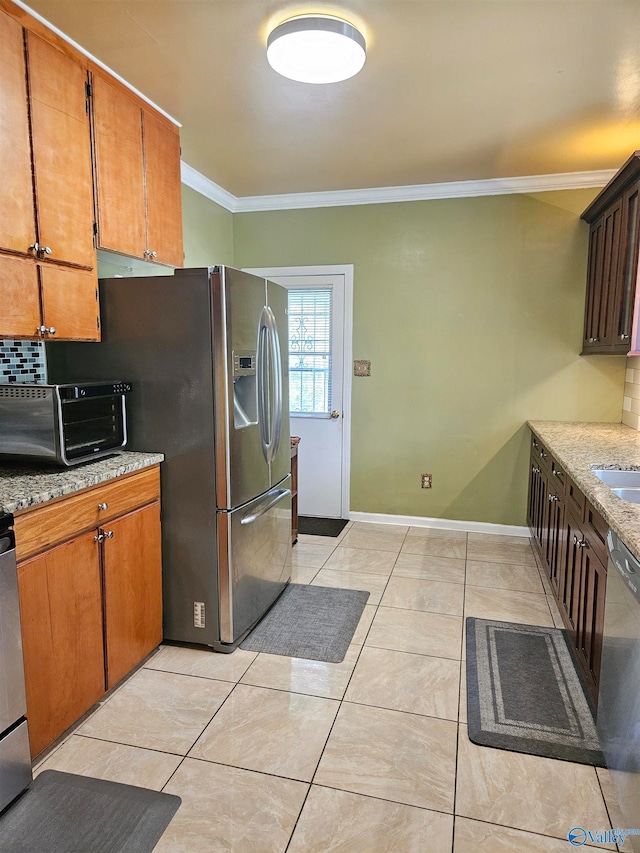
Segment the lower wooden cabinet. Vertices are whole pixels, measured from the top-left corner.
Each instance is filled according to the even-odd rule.
[[[18,559],[18,576],[24,653],[27,706],[32,756],[37,755],[65,731],[162,641],[161,535],[159,492],[159,471],[156,466],[16,515],[15,527]],[[65,512],[77,521],[75,532],[70,524],[60,526],[63,542],[57,545],[49,517]],[[83,531],[81,518],[91,518],[84,504],[112,517],[100,525],[86,520]],[[50,531],[47,546],[41,545],[33,534],[42,526]],[[114,508],[119,507],[120,514],[113,518]]]
[[[105,690],[102,597],[99,551],[92,531],[19,564],[18,575],[31,752],[34,757],[101,698]]]
[[[159,605],[162,599],[160,514],[159,503],[155,503],[126,515],[107,525],[101,532],[103,536],[104,596],[107,686],[111,688],[162,641],[162,611]]]
[[[541,463],[540,441],[536,439],[532,442],[528,510],[528,520],[534,545],[544,566],[577,659],[593,702],[597,704],[601,657],[606,581],[606,523],[562,469],[552,460],[546,471]]]

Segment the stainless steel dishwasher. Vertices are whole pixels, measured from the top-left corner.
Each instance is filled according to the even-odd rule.
[[[609,555],[605,607],[604,631],[597,722],[601,744],[625,823],[623,830],[640,830],[640,562],[621,541],[614,531],[610,530],[607,537]],[[640,835],[628,835],[624,850],[640,851]]]
[[[14,535],[12,530],[13,518],[10,514],[0,513],[0,811],[7,807],[31,782],[32,776],[27,722],[25,689]]]

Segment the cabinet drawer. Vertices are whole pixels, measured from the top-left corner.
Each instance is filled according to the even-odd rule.
[[[539,460],[540,466],[546,471],[550,470],[551,458],[543,443],[534,435],[532,435],[532,439],[531,450],[534,457]]]
[[[588,501],[586,505],[584,527],[585,537],[588,541],[593,551],[603,566],[607,566],[607,551],[606,538],[608,529],[608,525],[599,513]]]
[[[14,527],[16,538],[16,550],[18,562],[84,531],[98,526],[122,514],[159,498],[160,490],[159,465],[125,476],[16,514]]]
[[[571,478],[567,476],[567,481],[565,491],[565,501],[567,505],[573,513],[575,517],[582,521],[584,517],[584,512],[586,500],[585,496],[576,485]]]
[[[555,490],[556,494],[560,495],[564,495],[568,478],[565,471],[555,459],[552,459],[550,468],[551,476],[550,488]]]

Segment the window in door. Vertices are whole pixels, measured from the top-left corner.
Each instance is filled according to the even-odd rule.
[[[302,289],[288,289],[290,402],[291,415],[329,415],[331,408],[331,338],[332,316],[332,288],[306,288]]]

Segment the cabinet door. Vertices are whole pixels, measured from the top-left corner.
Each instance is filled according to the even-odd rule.
[[[37,219],[39,244],[50,249],[49,259],[94,269],[96,263],[93,236],[93,203],[90,134],[86,92],[87,76],[85,70],[64,54],[32,33],[27,33],[27,41]]]
[[[101,532],[105,535],[103,546],[107,680],[108,689],[112,687],[162,641],[161,539],[159,501],[109,523]]]
[[[145,201],[144,196],[144,173],[141,108],[137,102],[121,88],[95,73],[92,77],[93,133],[98,233],[98,247],[142,258],[146,248]]]
[[[587,541],[584,547],[576,639],[576,650],[587,676],[587,682],[593,699],[597,702],[603,636],[606,581],[606,569],[590,547]]]
[[[0,10],[0,196],[2,200],[0,207],[0,247],[26,254],[35,242],[35,225],[26,82],[23,35],[22,26]]]
[[[584,351],[601,352],[611,352],[613,346],[620,341],[616,339],[619,316],[615,303],[621,266],[621,245],[623,241],[623,229],[622,198],[608,209],[591,227],[588,272]]]
[[[88,271],[49,264],[39,264],[41,282],[43,324],[47,329],[55,328],[55,333],[48,332],[46,340],[77,340],[100,341],[99,307],[97,283],[97,273]]]
[[[105,685],[100,567],[98,547],[92,531],[18,565],[18,574],[29,728],[32,756],[39,753],[103,696]]]
[[[182,267],[184,262],[182,224],[180,165],[180,142],[177,128],[146,110],[143,111],[146,194],[147,237],[147,249],[156,254],[151,257],[156,261],[175,266]]]
[[[551,492],[549,496],[550,501],[549,520],[548,549],[549,575],[552,587],[557,597],[561,578],[563,573],[562,564],[565,548],[566,537],[564,527],[565,505],[556,492]]]
[[[629,351],[633,317],[633,307],[638,267],[638,251],[640,247],[640,212],[639,207],[640,189],[637,185],[625,193],[622,202],[622,217],[623,239],[620,246],[620,264],[614,309],[614,346],[617,351],[624,353]]]
[[[41,325],[40,300],[36,265],[31,258],[20,258],[0,254],[0,336],[36,338],[37,334],[36,330]]]
[[[581,526],[568,511],[565,515],[564,535],[566,546],[565,558],[561,582],[559,584],[559,605],[573,644],[575,645],[578,620],[580,587],[583,553],[583,532]]]

